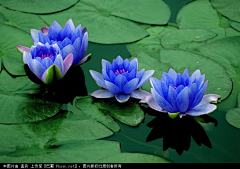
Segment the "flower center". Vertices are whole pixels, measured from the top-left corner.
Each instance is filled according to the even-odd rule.
[[[48,55],[50,54],[45,55],[47,54],[41,54],[43,55],[39,58],[43,59],[47,57],[51,58],[52,56],[52,54]]]
[[[175,89],[177,89],[176,85],[174,88]]]
[[[124,71],[126,70],[124,69],[120,70],[116,70],[115,72],[115,75],[120,74],[118,73],[122,74],[126,72],[129,73],[128,71]]]

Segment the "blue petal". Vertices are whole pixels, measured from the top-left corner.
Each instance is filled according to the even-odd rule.
[[[178,74],[174,71],[176,70],[173,70],[171,67],[168,72],[168,73],[172,78],[175,82],[176,81],[177,75]]]
[[[161,80],[160,85],[161,83],[160,88],[161,86],[162,93],[158,93],[163,95],[161,95],[161,96],[166,99],[168,94],[168,88],[165,83]]]
[[[138,61],[136,57],[135,59],[131,60],[130,63],[130,70],[131,72],[134,68],[135,71],[135,74],[137,74],[138,68]]]
[[[39,35],[38,34],[39,30],[33,29],[30,30],[30,31],[32,39],[33,39],[33,41],[37,43],[38,41],[39,43]]]
[[[82,38],[82,29],[81,25],[82,24],[78,25],[74,32],[72,36],[72,39],[70,40],[75,41],[75,38],[76,40],[79,36],[81,40]]]
[[[82,31],[82,35],[84,35],[87,31],[87,29],[85,27]]]
[[[206,82],[202,88],[195,97],[195,99],[193,103],[190,108],[191,109],[197,106],[201,101],[207,88],[208,82],[207,80]]]
[[[183,87],[185,86],[181,85],[177,87],[176,91],[178,94],[185,88]]]
[[[145,72],[145,69],[141,69],[136,75],[136,78],[140,79],[139,80],[140,82]]]
[[[105,80],[105,84],[107,89],[111,92],[115,94],[121,93],[121,89],[117,86],[111,82]]]
[[[42,75],[45,71],[46,69],[40,62],[35,59],[29,59],[28,61],[28,65],[30,69],[38,78],[42,80]]]
[[[74,47],[75,46],[68,44],[70,45],[65,46],[62,50],[62,54],[63,60],[71,53],[73,54],[75,60],[76,52],[76,51]]]
[[[178,112],[186,112],[188,110],[189,102],[189,97],[188,93],[190,89],[187,87],[185,87],[178,95],[176,99],[177,106],[178,108]]]
[[[197,85],[196,83],[193,83],[190,87],[191,90],[193,95],[194,95],[194,98],[196,96],[198,92]]]
[[[122,91],[124,86],[128,81],[125,76],[124,76],[120,74],[117,76],[116,77],[114,81],[114,84],[118,86]]]
[[[205,79],[205,74],[201,75],[196,81],[197,87],[198,85],[198,89],[199,91],[202,87],[204,83]]]
[[[26,65],[28,62],[28,61],[31,57],[28,53],[24,51],[23,54],[23,61]]]
[[[159,106],[168,112],[174,112],[174,110],[172,106],[167,102],[169,101],[166,101],[163,97],[158,94],[154,88],[151,88],[151,92],[153,96],[153,97]]]
[[[123,60],[121,56],[118,56],[116,59],[116,63],[119,65],[123,64]]]
[[[162,72],[162,78],[166,85],[166,86],[170,86],[170,85],[175,87],[176,85],[175,81],[173,79],[170,75],[165,72]]]
[[[179,73],[177,73],[176,84],[176,86],[183,85],[184,85],[184,81],[182,75]]]
[[[198,79],[201,75],[201,73],[199,69],[197,70],[192,74],[190,78],[191,80],[192,83],[195,79]]]
[[[47,57],[42,60],[42,64],[46,69],[52,65],[53,63],[53,61],[48,57]]]
[[[103,58],[101,62],[102,66],[103,67],[101,68],[106,70],[106,65],[108,61],[107,61],[104,59]]]
[[[107,73],[106,74],[106,69],[102,69],[102,73],[104,80],[111,81],[112,82]]]
[[[57,55],[53,64],[54,64],[58,67],[60,71],[62,76],[63,76],[64,70],[63,59],[61,55],[59,55],[61,54]]]
[[[48,32],[48,34],[47,34],[50,40],[52,40],[57,41],[58,33],[56,29],[52,26],[50,26]]]
[[[47,35],[45,35],[40,31],[38,31],[39,41],[40,42],[44,44],[48,42],[49,44],[50,42],[50,41]]]
[[[176,99],[178,94],[172,86],[169,86],[169,89],[167,99],[166,99],[171,106],[173,107],[175,113],[176,112],[178,111],[177,102],[176,104]]]
[[[112,72],[112,67],[111,63],[107,61],[106,64],[106,71],[110,77],[109,71],[110,73],[110,69]],[[113,71],[113,73],[114,73],[114,72]]]
[[[161,81],[154,77],[151,77],[150,79],[150,83],[151,85],[156,91],[159,95],[163,96],[163,94],[161,86]]]
[[[114,82],[115,78],[116,78],[116,76],[111,69],[109,72],[109,77],[111,80],[111,82]]]
[[[123,93],[125,94],[129,94],[135,90],[138,84],[139,80],[138,78],[135,78],[125,84],[122,90]]]
[[[145,74],[142,76],[141,80],[138,85],[137,88],[139,88],[147,82],[154,73],[154,70],[149,70],[143,73]]]
[[[123,62],[124,69],[127,70],[128,70],[128,68],[130,65],[129,59],[125,59]]]
[[[129,81],[133,79],[136,78],[136,72],[134,68],[129,74],[127,78],[128,82]]]
[[[80,51],[78,56],[80,57],[77,59],[76,58],[76,63],[75,62],[75,60],[73,64],[75,64],[78,62],[77,60],[79,60],[83,57],[86,52],[88,45],[88,32],[86,32],[83,37],[81,46]]]
[[[113,72],[114,72],[119,69],[116,59],[113,59],[112,66],[112,68]]]
[[[51,26],[53,26],[57,31],[58,32],[62,30],[62,28],[60,24],[56,21],[54,20]]]
[[[116,98],[118,102],[122,103],[127,101],[130,97],[130,95],[124,94],[120,94],[122,93],[115,95],[115,99]]]
[[[68,38],[66,38],[61,42],[63,43],[61,43],[63,47],[64,47],[70,44],[72,45],[72,41]]]
[[[73,31],[71,29],[69,24],[67,23],[69,22],[67,22],[64,27],[64,31],[63,29],[65,37],[68,37],[70,40],[72,37],[72,35]]]
[[[93,78],[100,87],[107,88],[105,84],[105,82],[102,74],[100,74],[100,73],[93,70],[90,70],[90,73]]]
[[[90,95],[97,98],[110,98],[114,96],[115,95],[108,90],[98,90],[94,92]]]
[[[79,36],[74,42],[73,45],[76,51],[76,54],[79,60],[78,63],[82,58],[84,56],[80,56],[80,54],[81,42],[82,44],[81,39]]]
[[[144,97],[149,96],[151,96],[151,93],[147,92],[143,90],[133,90],[135,91],[131,92],[130,96],[137,99],[144,99]]]
[[[74,30],[75,32],[75,26],[71,18],[67,21],[67,22],[65,26],[65,28],[67,24],[73,33]]]
[[[183,77],[182,75],[184,82],[187,87],[191,82],[188,69],[187,68],[184,70]]]
[[[217,107],[216,105],[212,104],[204,104],[200,106],[198,106],[192,109],[187,111],[186,114],[193,116],[199,116],[205,114],[207,114],[214,111]]]

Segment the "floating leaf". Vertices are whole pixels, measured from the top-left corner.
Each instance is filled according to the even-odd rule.
[[[48,119],[34,123],[28,124],[15,124],[10,125],[0,124],[0,132],[3,137],[0,142],[2,147],[0,148],[0,152],[4,150],[8,147],[27,147],[32,145],[33,143],[37,145],[41,148],[48,147],[48,145],[56,142],[75,140],[93,140],[102,138],[107,137],[114,133],[101,124],[94,120],[88,119],[83,119],[80,117],[71,113],[61,111],[61,112],[54,116]]]
[[[200,69],[201,73],[206,75],[206,80],[209,80],[208,86],[207,90],[205,94],[217,94],[221,95],[221,100],[224,100],[230,93],[232,89],[232,82],[224,68],[212,60],[206,57],[190,52],[178,50],[166,50],[162,49],[160,52],[160,61],[165,64],[169,66],[177,72],[183,72],[187,67],[191,75],[195,70]]]
[[[226,114],[226,119],[228,123],[237,128],[240,129],[240,108],[237,108],[229,110]]]
[[[240,23],[238,22],[234,22],[236,21],[229,20],[229,23],[231,26],[232,27],[238,31],[240,31]]]
[[[110,115],[106,112],[105,112],[100,109],[99,109],[98,105],[94,102],[92,97],[86,96],[88,97],[83,97],[76,100],[76,106],[78,109],[78,111],[71,111],[74,113],[79,115],[84,114],[88,116],[92,119],[96,120],[104,125],[113,131],[116,132],[120,130],[120,128],[118,125]]]
[[[210,0],[212,5],[218,12],[232,20],[240,22],[240,1],[238,0],[227,0],[229,1],[223,0]]]
[[[227,28],[225,29],[226,33],[226,37],[236,36],[240,36],[240,32],[232,28]]]
[[[29,0],[17,0],[19,1],[11,0],[6,1],[4,0],[0,0],[0,4],[5,7],[15,10],[24,12],[31,13],[40,14],[57,12],[68,8],[78,2],[78,0],[67,0],[69,1],[61,0],[43,0],[45,1],[31,0],[29,3]]]
[[[151,57],[147,54],[143,52],[140,52],[134,55],[129,59],[132,59],[137,58],[138,60],[139,65],[139,70],[143,69],[144,68],[146,70],[155,70],[153,77],[160,79],[162,76],[162,72],[168,72],[169,68],[169,67],[159,61],[161,59],[158,59],[158,60],[152,57]],[[147,83],[142,86],[142,90],[144,90],[150,92],[151,92],[151,87],[152,89],[150,82],[148,81]]]
[[[86,27],[89,33],[89,41],[99,43],[109,44],[116,43],[127,43],[135,41],[143,38],[149,34],[146,31],[134,23],[128,20],[151,24],[166,24],[168,20],[170,15],[170,11],[166,4],[162,1],[156,0],[151,0],[151,2],[142,0],[134,1],[130,1],[124,0],[120,1],[102,0],[101,1],[95,0],[81,0],[81,1],[69,9],[61,12],[49,15],[43,15],[40,17],[50,25],[55,20],[59,22],[63,26],[70,17],[74,21],[75,25],[82,24],[83,27]]]
[[[1,156],[0,162],[17,163],[23,163],[21,162],[28,163],[92,163],[107,156],[111,156],[115,154],[120,153],[120,147],[119,142],[98,140],[92,141],[77,141],[61,142],[48,148],[44,149],[40,148],[36,145],[31,146],[27,147],[21,147],[17,148],[15,152],[9,153],[5,156]],[[75,168],[77,164],[69,164],[68,167],[70,166]]]
[[[0,45],[1,43],[0,49],[0,53],[3,64],[6,69],[10,74],[15,75],[26,75],[23,64],[23,58],[22,53],[21,53],[17,50],[16,45],[20,45],[30,47],[34,44],[33,43],[30,34],[16,28],[6,25],[0,23]]]
[[[166,33],[162,36],[161,41],[162,46],[167,49],[177,49],[190,50],[194,50],[199,46],[203,44],[207,43],[208,40],[213,38],[218,35],[217,34],[213,32],[207,30],[201,29],[182,29],[178,30],[174,30]]]
[[[198,0],[190,3],[183,7],[179,12],[177,16],[177,23],[180,29],[185,28],[194,28],[205,29],[216,33],[219,35],[214,39],[218,38],[217,39],[225,37],[225,29],[224,31],[225,24],[221,24],[221,19],[222,17],[218,13],[212,6],[209,0]],[[223,26],[223,27],[220,26],[224,25]]]
[[[121,122],[128,125],[132,126],[136,126],[140,124],[143,121],[144,117],[144,113],[142,109],[140,108],[139,104],[132,102],[129,101],[125,103],[119,103],[115,100],[108,102],[102,102],[101,105],[101,109],[106,110],[104,111],[109,111],[109,114]]]
[[[0,6],[0,22],[4,24],[12,26],[22,30],[28,33],[30,33],[30,29],[40,29],[47,26],[37,15],[24,13],[17,11],[10,10]]]
[[[160,42],[161,36],[167,32],[178,29],[174,26],[170,26],[152,26],[146,29],[150,36],[144,38],[135,43],[127,44],[126,46],[128,50],[131,54],[132,55],[136,54],[140,52],[144,52],[152,57],[156,58],[157,60],[159,57],[159,51],[162,47]]]
[[[0,75],[0,82],[1,80],[0,89],[0,104],[2,105],[0,108],[0,123],[22,123],[39,121],[52,116],[56,114],[59,110],[62,104],[57,102],[52,99],[54,98],[49,95],[44,96],[44,94],[40,94],[40,85],[35,84],[30,81],[27,77],[18,77],[14,78],[5,72],[7,71],[2,71]]]
[[[136,153],[121,153],[106,157],[95,162],[100,163],[169,163],[171,162],[167,160],[158,156],[146,154]]]
[[[239,46],[240,44],[240,37],[236,36],[237,37],[229,37],[215,41],[211,43],[204,45],[201,46],[197,48],[198,51],[205,56],[215,61],[225,68],[230,77],[231,77],[233,81],[239,81],[240,84],[239,73],[240,71],[239,66],[240,60],[239,56],[240,50]]]

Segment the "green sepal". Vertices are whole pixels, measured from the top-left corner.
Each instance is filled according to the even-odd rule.
[[[173,119],[175,119],[180,113],[181,112],[171,113],[168,112],[169,117]]]
[[[56,65],[53,65],[48,68],[46,78],[44,82],[46,84],[51,84],[56,82],[62,79],[61,71],[59,69]]]

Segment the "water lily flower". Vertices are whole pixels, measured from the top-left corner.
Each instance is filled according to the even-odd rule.
[[[31,29],[31,34],[32,38],[35,43],[40,42],[44,44],[46,43],[53,44],[57,43],[62,52],[63,61],[70,53],[72,53],[74,58],[73,61],[73,66],[79,65],[83,63],[84,63],[90,59],[90,54],[84,58],[82,57],[84,56],[87,49],[88,43],[88,33],[86,28],[85,27],[82,31],[82,27],[80,23],[75,29],[75,26],[72,20],[73,19],[69,19],[63,29],[61,26],[57,21],[53,21],[52,25],[48,28],[44,26],[41,30]]]
[[[50,84],[63,78],[63,77],[67,72],[71,66],[73,62],[73,54],[70,53],[70,54],[63,59],[61,50],[60,49],[57,44],[50,45],[49,43],[43,44],[39,41],[38,43],[30,48],[25,47],[21,46],[17,46],[17,47],[23,54],[23,60],[24,64],[27,64],[29,68],[42,82],[46,84]]]
[[[98,90],[92,93],[91,96],[98,98],[107,98],[114,97],[114,95],[118,102],[125,102],[131,97],[139,99],[143,99],[146,96],[151,94],[147,92],[142,90],[136,90],[146,83],[153,74],[155,70],[151,70],[145,71],[145,69],[141,69],[138,73],[138,61],[136,58],[130,61],[127,59],[123,60],[120,55],[117,58],[113,60],[112,64],[108,61],[102,59],[102,74],[93,70],[90,70],[90,73],[98,85],[105,89],[99,90]]]
[[[186,115],[197,116],[207,114],[213,111],[217,108],[212,102],[216,102],[220,96],[216,94],[210,94],[204,95],[208,84],[208,79],[204,84],[205,78],[205,74],[201,75],[200,70],[196,70],[190,77],[188,69],[185,69],[183,75],[177,73],[171,68],[168,73],[164,72],[162,74],[162,78],[159,80],[155,78],[150,78],[150,82],[152,86],[151,91],[152,95],[146,97],[139,102],[146,103],[153,109],[157,111],[164,112],[168,112],[169,116],[174,119],[178,114],[180,118],[181,117]]]

